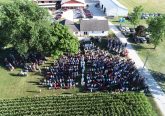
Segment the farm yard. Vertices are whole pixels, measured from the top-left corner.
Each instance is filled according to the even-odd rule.
[[[16,68],[12,71],[7,70],[3,63],[5,56],[9,54],[6,50],[9,49],[0,49],[0,115],[10,115],[8,116],[26,115],[30,116],[37,115],[91,115],[103,116],[101,115],[110,116],[151,116],[161,116],[161,113],[157,107],[155,102],[149,92],[145,90],[140,91],[140,86],[134,87],[132,83],[126,84],[130,87],[124,86],[125,82],[118,86],[122,88],[122,92],[120,89],[114,89],[114,91],[108,88],[112,86],[107,84],[105,88],[102,87],[102,82],[98,81],[99,85],[96,85],[97,79],[89,79],[89,84],[88,82],[87,71],[94,73],[97,73],[94,78],[100,79],[98,76],[102,69],[99,69],[98,73],[93,67],[93,65],[87,66],[84,73],[85,81],[85,85],[89,85],[87,92],[83,90],[86,86],[82,89],[82,85],[81,79],[77,79],[78,84],[77,83],[68,84],[68,81],[74,78],[66,77],[69,79],[65,81],[63,77],[58,77],[60,81],[58,82],[57,87],[54,83],[55,74],[59,72],[62,73],[66,73],[64,70],[64,72],[55,68],[51,68],[56,66],[57,59],[55,60],[51,57],[46,57],[46,63],[38,67],[42,69],[41,73],[39,70],[35,71],[29,72],[27,76],[20,76],[18,75],[22,69],[20,68]],[[132,44],[133,46],[141,57],[144,62],[148,54],[149,58],[146,65],[154,76],[157,81],[164,91],[165,93],[165,64],[161,63],[165,61],[165,57],[164,53],[165,45],[165,41],[154,50],[152,49],[154,45],[142,44]],[[153,13],[157,12],[161,13],[165,13],[165,3],[163,0],[159,0],[159,3],[154,0],[144,0],[139,1],[129,0],[119,0],[122,4],[129,8],[131,12],[133,8],[138,5],[142,5],[144,8],[144,12]],[[126,54],[123,59],[116,60],[110,60],[118,63],[114,66],[122,64],[130,68],[134,67],[134,63],[125,58]],[[102,45],[101,42],[91,43],[92,45],[96,45],[94,49],[92,48],[93,51],[97,50],[98,51],[104,49],[106,53],[109,48],[103,49],[108,45],[107,38]],[[111,54],[108,57],[112,59],[116,57],[112,57],[117,50],[117,48],[120,52],[120,47],[114,47],[111,52],[113,51],[113,55]],[[71,57],[71,55],[65,55],[64,59],[71,60],[78,57],[75,56]],[[122,80],[127,81],[127,76],[121,73],[122,77],[121,76]],[[0,4],[3,3],[8,3],[12,0],[0,0]],[[120,18],[118,17],[110,21],[116,24],[120,23],[114,22]],[[139,80],[143,79],[136,73],[136,79],[140,78]],[[141,24],[146,24],[145,20],[141,20]],[[126,22],[125,25],[132,26],[129,22]],[[115,82],[118,79],[114,78],[111,81]],[[112,72],[116,69],[111,66]],[[132,72],[137,72],[135,67]],[[94,89],[89,89],[93,87],[94,85],[96,89]],[[65,65],[65,61],[63,61],[63,65]],[[67,87],[63,87],[66,83]],[[75,65],[76,68],[80,66]],[[96,91],[92,94],[93,90]],[[47,69],[44,73],[44,69]],[[75,84],[79,85],[75,87]],[[87,53],[91,54],[89,51]],[[117,55],[121,56],[119,53]],[[68,69],[70,70],[70,66]],[[131,70],[127,70],[128,72]],[[103,77],[106,80],[107,79]]]

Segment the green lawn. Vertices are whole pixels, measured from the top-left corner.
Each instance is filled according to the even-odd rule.
[[[129,9],[129,11],[133,11],[131,10],[136,6],[142,5],[144,8],[144,12],[156,13],[160,12],[158,13],[165,13],[165,0],[117,0]]]
[[[129,20],[125,20],[125,22],[121,23],[119,23],[119,19],[122,17],[116,17],[112,19],[109,19],[109,22],[110,20],[113,24],[117,25],[121,25],[120,24],[123,26],[134,27],[130,22]],[[147,20],[143,19],[144,20],[140,20],[139,24],[143,25],[147,27],[148,25],[147,24]]]
[[[164,64],[165,60],[165,56],[164,52],[165,48],[165,41],[164,41],[155,49],[147,49],[149,48],[153,48],[153,46],[151,45],[145,44],[137,45],[133,44],[133,46],[137,51],[137,52],[140,56],[143,61],[145,61],[146,58],[149,54],[149,57],[146,65],[149,69],[153,75],[155,79],[162,88],[165,93],[165,62]]]
[[[0,68],[0,99],[11,98],[25,97],[30,96],[30,97],[35,96],[42,96],[53,95],[57,95],[67,93],[76,93],[80,90],[77,88],[75,88],[67,90],[63,89],[55,90],[56,89],[48,90],[45,86],[45,88],[39,86],[38,84],[43,77],[44,76],[39,76],[38,74],[32,73],[26,77],[13,76],[10,74],[17,74],[19,71],[19,69],[13,72],[10,72],[1,67]],[[41,88],[41,93],[39,92],[40,90]]]

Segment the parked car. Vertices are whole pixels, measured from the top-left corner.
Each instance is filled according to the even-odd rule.
[[[100,6],[99,3],[95,4],[96,9],[97,8],[101,7]]]
[[[61,9],[64,11],[65,11],[69,10],[66,8]]]
[[[119,30],[122,32],[126,32],[124,31],[130,32],[130,28],[128,27],[123,26],[119,26]]]
[[[63,12],[61,11],[56,11],[55,15],[56,14],[63,14]]]
[[[55,16],[56,21],[57,20],[61,18],[62,16],[63,15],[59,14]]]
[[[162,15],[159,13],[142,13],[141,18],[142,19],[147,19],[151,17],[156,17]]]
[[[135,28],[128,28],[130,29],[130,33],[133,34],[135,34],[136,30],[135,32]]]
[[[138,37],[138,36],[134,38],[135,43],[146,43],[147,41],[145,37]]]
[[[82,17],[84,16],[81,15],[77,16],[77,18],[84,18]]]

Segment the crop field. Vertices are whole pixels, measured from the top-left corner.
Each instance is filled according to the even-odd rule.
[[[39,97],[29,98],[25,98],[9,100],[1,100],[0,103],[0,115],[15,116],[21,115],[32,116],[36,115],[53,116],[59,115],[62,116],[85,115],[86,116],[90,115],[105,116],[154,116],[156,115],[154,111],[152,111],[152,108],[150,104],[144,95],[145,94],[135,93],[129,93],[109,94],[105,94],[101,93],[103,94],[88,94],[60,96]]]

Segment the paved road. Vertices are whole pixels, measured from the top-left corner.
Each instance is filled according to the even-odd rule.
[[[86,4],[88,4],[89,7],[87,9],[92,13],[93,17],[93,18],[98,19],[106,19],[103,17],[107,16],[105,14],[101,9],[102,8],[96,8],[95,5],[100,2],[96,1],[90,0],[85,0]]]
[[[73,15],[73,10],[70,9],[66,11],[63,13],[63,18],[68,20],[73,21],[73,17],[74,13]]]
[[[144,68],[143,69],[144,64],[142,60],[140,58],[136,52],[132,47],[130,43],[128,42],[127,41],[127,38],[121,33],[117,27],[110,22],[109,21],[109,26],[110,28],[121,41],[122,43],[126,43],[127,42],[128,44],[127,43],[127,48],[129,52],[129,53],[128,57],[132,59],[133,61],[134,59],[135,64],[139,71],[145,78],[146,81],[145,81],[148,86],[149,86],[149,90],[154,98],[154,99],[156,103],[163,115],[164,116],[165,116],[165,95],[161,88],[154,79],[152,75],[150,73],[146,67]]]

